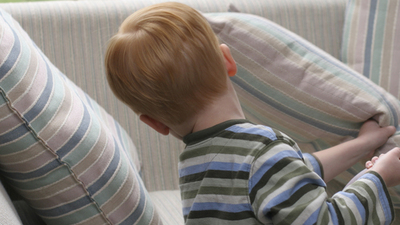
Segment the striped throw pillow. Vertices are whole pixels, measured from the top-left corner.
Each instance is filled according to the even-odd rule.
[[[283,131],[295,140],[304,152],[313,152],[333,146],[358,135],[359,129],[363,122],[371,118],[377,120],[381,126],[399,125],[400,109],[399,101],[394,97],[368,79],[341,62],[295,34],[264,18],[253,15],[238,13],[214,13],[205,15],[221,42],[229,46],[238,67],[237,75],[232,78],[234,84],[247,118],[256,123],[265,124]],[[364,167],[359,165],[349,170],[349,172],[337,178],[343,185]],[[381,149],[385,151],[400,145],[400,131]],[[400,196],[400,188],[396,188],[392,196]],[[400,197],[395,202],[400,205]]]
[[[95,102],[70,81],[47,59],[13,18],[0,8],[0,173],[11,187],[15,189],[47,224],[160,224],[159,218],[138,173],[138,161],[133,144],[122,128]],[[134,153],[131,157],[130,152]]]
[[[343,40],[341,52],[342,61],[355,70],[361,73],[386,90],[398,98],[400,98],[400,5],[400,1],[396,0],[349,0],[347,5],[343,36]]]

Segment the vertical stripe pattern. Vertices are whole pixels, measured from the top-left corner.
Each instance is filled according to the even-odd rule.
[[[348,1],[345,19],[343,37],[343,45],[341,49],[341,57],[343,62],[364,75],[396,97],[400,98],[400,66],[398,62],[400,58],[400,2],[396,0],[351,0]]]
[[[139,175],[139,162],[134,145],[123,129],[100,106],[69,80],[48,60],[14,19],[4,10],[0,9],[0,148],[0,172],[6,180],[48,224],[162,224]]]

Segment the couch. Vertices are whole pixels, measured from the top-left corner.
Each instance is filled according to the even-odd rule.
[[[41,51],[66,77],[87,94],[88,102],[94,101],[98,103],[94,108],[101,107],[106,111],[98,110],[101,115],[109,114],[116,120],[105,124],[118,124],[132,141],[125,141],[129,147],[126,156],[131,158],[131,163],[140,176],[151,203],[155,206],[158,215],[153,217],[153,221],[161,221],[165,224],[184,224],[180,203],[178,165],[180,153],[185,146],[173,137],[160,135],[139,121],[137,116],[126,106],[114,97],[107,84],[103,64],[105,48],[110,37],[117,32],[119,24],[129,15],[139,9],[164,0],[96,1],[85,1],[63,1],[12,3],[1,3],[0,7],[17,21]],[[254,0],[250,1],[234,0],[179,0],[205,13],[226,12],[235,12],[252,14],[268,19],[301,37],[307,45],[313,46],[324,57],[339,63],[341,58],[347,0]],[[295,132],[293,134],[306,151],[318,150],[345,140],[354,136],[362,121],[372,116],[383,125],[396,124],[398,120],[390,120],[399,110],[394,105],[394,112],[388,116],[385,110],[378,107],[369,107],[379,111],[365,113],[364,117],[358,115],[356,119],[345,116],[345,121],[356,121],[345,129],[348,133],[331,135],[323,132],[320,136],[310,131],[310,136],[317,137],[315,142],[307,142],[304,137]],[[14,193],[13,188],[5,179],[0,187],[0,224],[20,224],[30,222],[43,223],[46,219],[40,219],[18,194]],[[254,109],[258,103],[241,97],[248,117],[258,122],[273,123],[274,125],[285,124],[284,120],[267,121],[260,119],[260,112]],[[327,185],[339,191],[352,176],[360,171],[360,167],[356,167],[340,178]],[[397,105],[396,98],[377,87],[379,93],[392,103]],[[360,105],[379,104],[371,100],[366,100]],[[245,96],[243,89],[238,87],[239,96]],[[372,83],[361,78],[367,85],[376,88]],[[218,20],[213,28],[218,32]],[[394,139],[391,146],[396,145],[398,139]],[[303,127],[303,124],[296,123],[296,127]],[[236,80],[239,86],[242,81]],[[324,137],[328,141],[321,141]],[[338,106],[344,108],[350,106]],[[63,224],[68,222],[58,222]]]

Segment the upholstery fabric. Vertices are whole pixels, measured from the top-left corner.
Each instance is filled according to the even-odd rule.
[[[31,207],[23,200],[14,200],[13,198],[12,202],[21,220],[22,224],[37,225],[46,225],[46,224],[41,217],[39,217]]]
[[[295,34],[264,18],[253,15],[238,13],[217,13],[206,15],[210,23],[221,42],[228,45],[238,66],[238,74],[231,79],[234,83],[247,118],[256,123],[265,124],[282,131],[294,139],[304,152],[313,152],[330,147],[357,136],[360,127],[364,121],[373,118],[383,126],[399,124],[400,108],[399,101],[380,87],[336,59]],[[399,132],[380,150],[383,152],[400,145]],[[363,167],[355,167],[350,170],[351,174],[338,177],[345,183]],[[400,204],[400,199],[394,199],[395,204]],[[397,198],[400,191],[393,195]]]
[[[0,202],[5,203],[7,204],[0,204],[0,224],[3,225],[22,225],[22,223],[20,219],[17,215],[18,215],[8,195],[1,182],[0,183]]]
[[[110,37],[116,33],[119,26],[125,18],[135,11],[146,6],[166,0],[150,0],[120,1],[111,0],[109,1],[88,1],[34,2],[0,4],[2,8],[10,13],[17,20],[47,57],[65,74],[109,112],[125,129],[137,147],[142,164],[142,176],[148,191],[178,189],[178,174],[177,169],[178,157],[184,146],[180,141],[172,137],[166,137],[158,134],[141,122],[133,112],[114,97],[106,82],[103,63],[106,44]],[[230,3],[234,4],[241,12],[250,13],[266,17],[284,26],[312,42],[335,57],[339,57],[346,0],[279,0],[253,0],[249,1],[237,0],[178,0],[204,12],[227,12]]]
[[[180,192],[179,190],[168,190],[166,191],[160,191],[150,192],[150,195],[157,210],[164,223],[164,224],[175,225],[180,225],[184,224],[184,219],[182,211],[181,197]]]
[[[62,74],[46,57],[13,18],[6,12],[0,8],[0,173],[5,177],[6,182],[15,189],[47,224],[147,224],[157,224],[161,223],[138,173],[137,156],[133,157],[128,154],[135,152],[133,143],[120,126],[98,105]]]
[[[344,27],[342,50],[341,55],[342,61],[355,70],[363,74],[399,99],[400,95],[400,1],[396,0],[349,0],[347,6]]]

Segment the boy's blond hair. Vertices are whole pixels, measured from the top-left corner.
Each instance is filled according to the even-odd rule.
[[[223,55],[220,49],[218,40],[207,21],[200,13],[188,6],[178,3],[161,3],[139,10],[127,18],[122,24],[117,34],[110,40],[105,59],[107,78],[110,86],[115,95],[138,114],[145,114],[164,123],[176,125],[186,121],[205,107],[207,103],[227,89],[226,82],[227,77]]]

